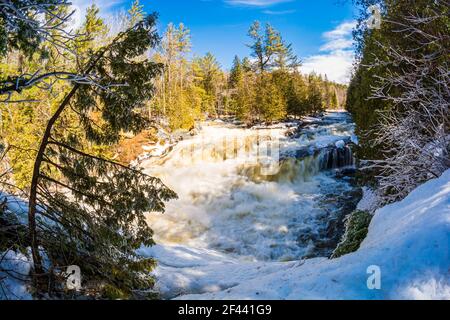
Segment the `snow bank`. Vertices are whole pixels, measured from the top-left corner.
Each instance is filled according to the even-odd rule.
[[[27,224],[28,222],[28,218],[27,214],[28,210],[28,203],[16,197],[7,194],[0,191],[0,204],[6,197],[7,210],[15,216],[20,224]]]
[[[31,263],[28,257],[23,254],[9,250],[3,253],[0,253],[0,300],[10,299],[15,300],[30,300],[32,297],[27,288],[27,281],[31,268]]]
[[[224,254],[219,253],[213,250],[193,248],[179,245],[174,246],[164,245],[158,245],[151,248],[142,248],[137,252],[145,256],[153,256],[158,258],[158,267],[156,268],[155,275],[158,280],[157,287],[163,298],[169,299],[191,293],[195,293],[200,294],[205,293],[226,291],[229,289],[252,280],[260,278],[267,275],[271,275],[281,268],[292,267],[299,263],[297,262],[284,263],[278,262],[274,262],[246,263],[237,259],[231,258]],[[187,297],[190,299],[194,297]]]
[[[322,258],[296,262],[261,262],[251,263],[228,258],[226,255],[204,249],[196,249],[180,246],[159,246],[149,249],[141,249],[141,253],[156,257],[160,263],[156,271],[158,289],[164,298],[197,299],[450,299],[449,249],[450,241],[450,169],[438,179],[430,181],[416,189],[404,200],[377,210],[370,226],[368,235],[357,252],[332,260]],[[368,275],[367,268],[374,265],[381,269],[381,289],[370,290],[367,285]]]

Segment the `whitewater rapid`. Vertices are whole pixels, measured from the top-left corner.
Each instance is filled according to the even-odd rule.
[[[156,243],[165,244],[181,244],[192,247],[212,249],[246,261],[289,261],[314,256],[325,256],[330,254],[340,235],[343,216],[356,205],[354,188],[350,178],[336,176],[337,168],[354,166],[354,160],[348,145],[355,141],[353,124],[348,114],[343,112],[328,112],[322,118],[303,118],[301,129],[296,129],[300,123],[286,123],[269,128],[263,127],[248,129],[221,122],[211,122],[203,124],[197,135],[180,142],[164,157],[153,157],[140,163],[146,173],[158,177],[178,194],[178,199],[166,203],[166,212],[162,214],[148,213],[148,222],[154,231]]]

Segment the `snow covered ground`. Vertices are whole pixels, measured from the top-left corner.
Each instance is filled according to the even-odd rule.
[[[243,262],[212,250],[179,246],[159,245],[152,248],[141,248],[140,253],[156,257],[159,261],[159,265],[155,273],[158,279],[157,286],[164,298],[193,299],[450,299],[450,169],[438,179],[430,181],[414,190],[409,196],[402,201],[377,210],[370,226],[368,235],[358,251],[334,260],[321,258],[295,262]],[[370,276],[367,271],[370,266],[378,266],[381,272],[381,289],[368,289],[367,281]]]
[[[21,253],[17,253],[11,250],[9,250],[0,254],[0,269],[8,272],[0,272],[0,300],[4,299],[15,300],[30,300],[32,297],[28,290],[27,282],[29,273],[31,269],[31,263],[29,258],[25,255]]]
[[[139,249],[141,254],[154,256],[160,261],[155,273],[158,280],[157,287],[164,298],[193,299],[450,299],[450,169],[438,179],[433,180],[419,187],[404,200],[378,210],[370,226],[369,234],[358,251],[334,260],[321,258],[294,262],[244,262],[213,250],[193,248],[182,246],[158,246]],[[19,277],[28,274],[30,267],[29,259],[25,255],[9,251],[1,254],[3,268],[14,272]],[[0,274],[9,299],[31,299],[25,283],[12,277],[3,278],[5,274]],[[380,266],[381,274],[381,290],[369,290],[367,286],[367,268],[372,265]],[[0,299],[5,299],[4,293],[0,293]]]
[[[320,258],[302,261],[280,262],[289,260],[278,254],[272,260],[269,255],[292,238],[293,250],[299,251],[297,256],[304,256],[295,241],[301,230],[293,228],[290,235],[285,232],[292,216],[300,211],[308,218],[313,212],[313,195],[327,186],[344,188],[347,184],[328,183],[330,179],[315,170],[317,160],[308,167],[306,161],[299,172],[294,171],[296,177],[313,176],[296,184],[289,180],[276,184],[272,181],[257,183],[251,179],[242,178],[236,162],[248,160],[244,158],[209,163],[202,162],[186,168],[189,158],[180,153],[175,157],[162,159],[155,168],[179,189],[180,200],[167,206],[167,212],[151,224],[157,235],[170,236],[172,232],[180,244],[158,241],[163,244],[148,248],[140,248],[139,253],[156,258],[160,264],[155,271],[157,286],[163,298],[172,299],[450,299],[450,169],[440,177],[419,187],[404,200],[376,211],[367,237],[358,251],[334,260]],[[281,141],[281,151],[296,151],[302,148],[335,146],[342,147],[348,139],[354,141],[352,122],[315,124],[321,119],[310,119],[311,124],[304,128],[305,133],[296,138]],[[9,251],[0,253],[0,266],[22,277],[30,271],[30,262],[26,255]],[[0,280],[7,291],[6,296],[13,299],[31,299],[24,282],[0,272]],[[26,224],[26,203],[9,196],[8,209],[18,217],[21,223]],[[367,285],[368,269],[376,265],[381,271],[381,289],[370,290]],[[357,209],[372,210],[376,195],[370,190],[365,188],[363,199]],[[154,157],[163,154],[172,146],[158,145],[155,149],[148,150]],[[296,228],[307,222],[312,229],[315,219],[304,219],[291,224]],[[175,148],[191,147],[192,141],[182,141]],[[207,235],[218,237],[216,242],[234,250],[212,245],[214,238]],[[255,132],[250,129],[235,134],[252,136]],[[295,192],[310,196],[303,199],[292,196]],[[201,221],[207,228],[199,228],[191,221]],[[214,132],[231,129],[218,126]],[[6,295],[0,290],[0,301]],[[230,190],[239,190],[232,195],[230,199]],[[196,188],[192,189],[192,181],[196,181]]]

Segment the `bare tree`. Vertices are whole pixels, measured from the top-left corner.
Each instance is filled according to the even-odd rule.
[[[450,98],[450,68],[448,59],[450,52],[450,33],[448,29],[448,18],[450,3],[446,1],[434,1],[424,12],[409,12],[396,21],[383,21],[393,25],[400,36],[408,39],[409,47],[387,46],[380,43],[389,59],[378,60],[377,64],[383,63],[388,71],[386,76],[378,77],[377,83],[373,88],[372,99],[380,99],[392,102],[394,109],[381,113],[381,122],[376,130],[376,143],[389,146],[385,152],[385,159],[381,161],[372,161],[368,167],[379,169],[378,179],[382,203],[387,203],[400,200],[421,183],[439,176],[450,167],[450,136],[449,132],[450,122],[449,112]]]
[[[71,43],[78,35],[69,28],[70,21],[75,11],[70,8],[71,3],[66,0],[0,0],[0,57],[4,56],[13,50],[18,50],[29,56],[37,52],[45,55],[49,46],[53,47],[59,54],[69,51],[73,53],[71,49]],[[7,103],[19,103],[24,101],[20,99],[15,101],[12,97],[14,93],[19,93],[34,86],[38,86],[42,89],[50,89],[54,82],[62,79],[75,82],[92,82],[91,78],[73,72],[63,71],[44,72],[39,69],[32,73],[26,73],[18,75],[9,75],[4,78],[0,76],[0,102]]]

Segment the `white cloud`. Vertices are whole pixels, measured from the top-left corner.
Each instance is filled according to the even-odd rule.
[[[100,15],[104,16],[110,13],[111,9],[115,6],[125,2],[125,0],[71,0],[72,5],[71,8],[76,11],[72,17],[72,24],[69,28],[76,29],[82,25],[86,11],[88,7],[94,4],[100,8]]]
[[[273,15],[281,15],[292,14],[296,12],[296,10],[282,10],[278,11],[270,10],[264,10],[263,12],[264,14]]]
[[[323,33],[324,38],[333,40],[334,39],[344,38],[350,36],[352,32],[356,25],[356,21],[349,21],[351,22],[346,22],[342,23],[333,30],[328,32]]]
[[[326,40],[325,44],[320,47],[320,54],[307,57],[304,61],[303,65],[301,68],[302,72],[307,73],[313,72],[324,75],[327,75],[328,79],[334,81],[341,83],[348,83],[350,79],[353,60],[354,60],[354,52],[352,46],[352,31],[356,24],[355,20],[348,22],[343,22],[334,29],[323,34],[323,38]]]
[[[293,0],[225,0],[225,2],[231,5],[243,6],[260,7],[267,7],[283,3],[295,1]]]
[[[345,39],[341,38],[343,39],[338,39],[332,40],[323,45],[320,49],[320,51],[327,51],[344,50],[352,46],[353,42],[353,41],[349,39]]]
[[[354,53],[350,51],[346,50],[338,50],[331,52],[333,53],[311,56],[306,58],[301,68],[302,72],[309,74],[313,72],[327,76],[329,80],[345,84],[349,82],[351,74],[351,70],[352,64],[354,57]]]

